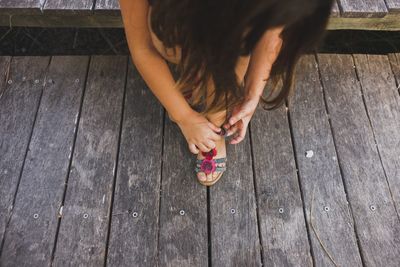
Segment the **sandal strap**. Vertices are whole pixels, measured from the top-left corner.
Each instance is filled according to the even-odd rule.
[[[223,163],[227,161],[227,158],[226,157],[222,158],[213,159],[211,160],[215,161],[215,163]],[[201,164],[202,163],[204,159],[197,159],[196,162],[197,164]]]
[[[226,165],[219,166],[221,165],[218,165],[222,163],[216,163],[219,164],[215,166],[218,167],[226,167]],[[196,164],[196,167],[200,168],[201,166],[201,164]]]
[[[221,172],[226,171],[226,167],[216,167],[215,171],[213,172]],[[196,167],[195,170],[196,173],[201,172],[199,171],[203,172],[199,167]]]

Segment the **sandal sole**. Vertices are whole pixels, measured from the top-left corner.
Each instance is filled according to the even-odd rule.
[[[218,178],[214,178],[216,179],[210,182],[206,182],[200,181],[197,177],[197,179],[199,182],[201,184],[205,186],[211,186],[213,185],[222,177],[223,173],[222,171],[217,177]]]

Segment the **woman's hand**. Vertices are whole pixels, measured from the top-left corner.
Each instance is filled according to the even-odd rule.
[[[215,142],[221,140],[222,137],[215,132],[220,132],[222,129],[216,126],[199,113],[193,110],[190,114],[183,119],[176,122],[180,128],[187,141],[190,151],[194,154],[198,154],[199,150],[203,152],[208,152],[217,146]]]
[[[247,97],[243,102],[243,103],[233,108],[232,114],[227,123],[222,126],[227,130],[226,136],[230,136],[237,132],[237,134],[230,142],[230,144],[237,144],[241,142],[244,138],[247,130],[248,125],[256,109],[259,102],[260,97],[255,96],[253,97]]]

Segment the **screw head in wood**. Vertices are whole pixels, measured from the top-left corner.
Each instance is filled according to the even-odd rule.
[[[12,80],[10,80],[12,79],[8,80],[8,84],[12,84]]]
[[[40,216],[36,213],[36,214],[33,215],[33,218],[36,219]]]
[[[34,82],[35,84],[39,83],[39,80],[37,78]]]
[[[232,214],[235,214],[236,212],[236,210],[232,208],[231,210],[230,210]]]
[[[330,207],[329,206],[325,206],[324,209],[325,211],[329,211],[330,209]]]
[[[180,212],[180,216],[181,214],[182,216],[186,213],[185,212],[184,210],[180,210],[179,214]]]
[[[307,150],[305,154],[307,158],[309,158],[313,157],[314,153],[312,150]]]
[[[79,79],[75,79],[75,83],[78,83],[79,81]]]
[[[25,81],[26,79],[26,77],[24,75],[22,78],[22,81]]]
[[[84,219],[88,218],[88,214],[86,212],[83,216]]]
[[[284,211],[284,209],[283,208],[279,208],[278,212],[282,214]]]
[[[374,211],[376,210],[376,206],[375,205],[371,205],[370,208],[373,212]]]
[[[132,217],[136,218],[137,216],[138,218],[138,213],[137,212],[133,212],[132,215]]]

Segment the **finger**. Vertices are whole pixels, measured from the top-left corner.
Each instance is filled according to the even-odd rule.
[[[239,127],[239,123],[237,123],[230,128],[229,129],[227,132],[227,136],[230,136],[236,133],[237,131],[238,133]]]
[[[208,121],[208,126],[215,132],[220,132],[222,129],[221,128],[214,125],[213,123],[209,122]]]
[[[231,140],[230,144],[237,144],[243,140],[245,136],[247,127],[244,127],[240,129],[239,132],[238,136],[237,136],[232,140]]]
[[[215,142],[211,141],[212,140],[208,140],[204,142],[204,145],[209,148],[210,148],[210,150],[216,147],[216,146]]]
[[[203,144],[203,143],[199,143],[198,145],[199,149],[203,152],[208,152],[212,149],[207,147]]]
[[[231,143],[232,145],[240,143],[243,139],[241,136],[238,136],[236,137],[230,141],[230,145]]]
[[[220,141],[222,137],[222,136],[214,132],[213,132],[207,137],[213,141]]]
[[[234,124],[242,119],[245,115],[246,114],[242,111],[239,112],[231,117],[228,122],[229,122],[230,125],[234,125]]]
[[[190,153],[197,154],[199,153],[199,151],[195,144],[191,143],[190,145],[189,143],[189,150],[192,152]]]

